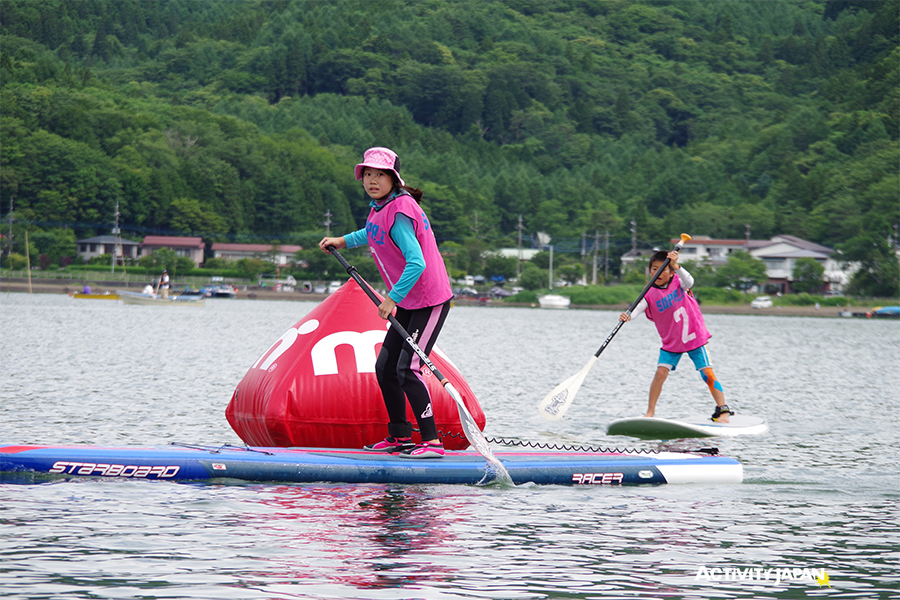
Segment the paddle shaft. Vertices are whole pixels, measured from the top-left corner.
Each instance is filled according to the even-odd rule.
[[[390,323],[405,339],[407,343],[437,378],[456,404],[464,434],[473,447],[490,463],[498,480],[509,483],[513,480],[502,463],[494,456],[489,444],[466,407],[460,395],[452,384],[429,359],[427,355],[415,342],[406,330],[391,313],[388,318]],[[334,246],[328,246],[328,249],[375,304],[380,307],[382,301],[364,279],[358,273],[355,267],[349,264]]]
[[[391,313],[388,318],[393,327],[404,337],[406,341],[419,357],[440,381],[443,386],[450,382],[443,376],[439,370],[430,360],[423,350],[418,346],[410,335]],[[380,306],[382,301],[364,279],[358,273],[356,268],[348,263],[334,246],[328,246],[329,250],[341,264],[352,278],[356,281],[369,297],[374,302],[376,306]]]
[[[665,268],[667,268],[671,261],[668,255],[663,263],[652,276],[639,295],[629,307],[626,313],[631,317],[632,312],[648,292],[650,288]],[[619,321],[602,345],[595,354],[594,357],[599,357],[610,342],[615,336],[624,323],[624,321]],[[685,242],[691,239],[687,234],[682,234],[680,242],[675,246],[674,251],[679,251],[683,246]]]

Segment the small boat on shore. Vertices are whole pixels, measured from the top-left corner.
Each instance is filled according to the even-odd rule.
[[[543,296],[538,297],[538,301],[541,308],[560,309],[568,309],[572,300],[568,297],[556,294],[548,294]]]
[[[137,305],[168,305],[191,306],[204,306],[205,300],[201,295],[174,295],[166,299],[150,294],[141,293],[122,290],[116,290],[124,304]]]
[[[204,297],[217,298],[235,298],[237,294],[236,288],[231,285],[224,284],[222,285],[211,286],[202,289]]]
[[[551,244],[549,247],[550,258],[549,267],[549,294],[538,297],[538,301],[541,308],[554,309],[568,309],[571,303],[571,298],[553,293],[553,247]]]

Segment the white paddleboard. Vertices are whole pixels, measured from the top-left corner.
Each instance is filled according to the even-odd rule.
[[[681,419],[648,418],[642,417],[617,419],[607,426],[607,435],[621,435],[645,439],[664,439],[720,437],[743,435],[759,435],[767,432],[769,428],[764,418],[737,414],[731,415],[728,423],[713,422],[710,416],[697,415]]]

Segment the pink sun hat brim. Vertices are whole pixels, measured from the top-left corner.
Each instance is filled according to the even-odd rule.
[[[354,172],[356,180],[361,180],[363,175],[363,170],[367,167],[373,168],[394,173],[401,186],[406,185],[399,173],[400,163],[398,155],[390,149],[382,147],[374,147],[369,149],[365,152],[363,162],[355,166]]]

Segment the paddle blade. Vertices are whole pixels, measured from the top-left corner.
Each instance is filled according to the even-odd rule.
[[[462,398],[452,384],[448,380],[444,385],[444,387],[455,401],[458,409],[461,424],[466,437],[475,449],[488,461],[492,468],[497,479],[505,483],[512,483],[511,477],[501,461],[495,457],[489,444],[466,407]]]
[[[570,406],[586,375],[597,360],[597,355],[591,357],[585,366],[577,373],[553,389],[539,404],[538,409],[541,416],[547,420],[553,421],[558,420],[563,416]]]

